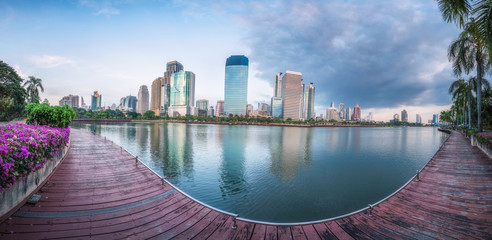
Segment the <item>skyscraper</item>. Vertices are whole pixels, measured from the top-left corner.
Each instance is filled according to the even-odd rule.
[[[326,110],[326,118],[329,122],[329,120],[333,120],[338,121],[339,119],[339,114],[337,112],[336,108],[332,107],[331,107]]]
[[[360,121],[361,119],[361,108],[357,103],[356,106],[354,108],[353,113],[352,120],[356,121]]]
[[[180,71],[172,74],[170,78],[170,102],[169,100],[170,105],[168,113],[170,117],[180,116],[184,116],[192,113],[194,104],[195,90],[195,76],[193,72],[187,71]]]
[[[198,116],[207,116],[208,114],[208,109],[209,101],[205,99],[200,99],[196,101],[196,106],[198,110]]]
[[[224,113],[227,115],[231,114],[238,115],[246,115],[247,96],[248,80],[248,70],[249,62],[248,58],[243,55],[233,55],[227,59],[226,63],[225,72],[225,82],[224,95],[225,99],[224,104]]]
[[[136,96],[132,96],[130,95],[126,97],[125,98],[123,106],[123,111],[128,112],[135,112],[136,110],[137,100]]]
[[[173,73],[183,71],[183,68],[184,69],[182,64],[175,60],[176,61],[171,61],[166,64],[166,70],[162,79],[161,80],[161,92],[160,105],[160,109],[163,114],[167,113],[167,109],[170,105],[170,84],[171,76]]]
[[[91,110],[97,110],[101,109],[102,99],[102,95],[97,92],[99,91],[94,91],[94,93],[95,94],[91,95]]]
[[[280,72],[278,73],[277,73],[275,77],[274,88],[274,93],[273,97],[281,97],[282,87],[282,73]]]
[[[151,97],[150,110],[154,111],[155,112],[158,117],[159,115],[160,111],[161,92],[161,82],[163,79],[162,77],[158,77],[152,82],[151,91]]]
[[[340,103],[339,106],[339,113],[340,119],[341,121],[346,120],[346,116],[345,111],[344,103]]]
[[[215,113],[216,116],[219,117],[224,115],[224,100],[218,100],[216,104]]]
[[[416,122],[417,124],[421,124],[422,122],[422,118],[420,114],[416,114]]]
[[[401,111],[401,121],[404,122],[408,122],[408,114],[406,110],[405,109]]]
[[[315,118],[314,111],[314,106],[315,88],[312,82],[311,82],[309,86],[306,86],[305,95],[305,99],[304,103],[305,105],[304,109],[305,113],[304,119],[307,120],[309,120]]]
[[[291,118],[293,120],[300,120],[301,118],[300,114],[302,111],[302,97],[303,93],[302,84],[302,73],[290,71],[285,71],[287,72],[283,75],[282,82],[282,116],[284,120]]]
[[[433,114],[433,118],[432,123],[437,124],[439,123],[439,115],[437,114]]]
[[[351,119],[352,113],[350,107],[347,107],[346,110],[345,115],[345,119],[348,121],[353,120]]]
[[[142,114],[142,115],[147,111],[149,110],[149,93],[148,89],[146,85],[141,85],[139,89],[138,96],[137,104],[136,108],[136,112]]]
[[[74,107],[79,107],[79,96],[77,95],[73,95],[69,94],[71,95],[65,96],[59,101],[59,106],[62,106],[67,105],[73,108]]]
[[[282,118],[282,98],[280,97],[272,97],[271,102],[271,114],[272,118]]]

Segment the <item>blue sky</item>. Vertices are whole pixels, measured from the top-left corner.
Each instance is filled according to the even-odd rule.
[[[248,103],[270,102],[275,73],[289,70],[302,72],[305,83],[313,82],[316,88],[316,114],[323,114],[332,101],[338,105],[341,101],[347,106],[361,105],[364,117],[371,110],[376,120],[388,120],[395,114],[406,108],[411,122],[417,113],[422,114],[424,121],[432,118],[432,114],[448,108],[452,101],[446,91],[454,77],[446,53],[449,44],[459,32],[455,25],[443,22],[435,1],[422,0],[412,1],[217,1],[149,1],[128,0],[112,1],[73,0],[69,1],[25,1],[1,0],[0,5],[0,31],[4,33],[0,39],[0,59],[12,66],[25,78],[31,74],[42,79],[46,91],[40,95],[55,105],[63,95],[76,94],[83,97],[88,105],[90,94],[96,89],[102,94],[104,105],[118,103],[120,98],[129,94],[136,95],[140,85],[150,86],[152,81],[163,74],[166,62],[176,60],[182,63],[185,69],[196,74],[196,99],[206,98],[214,105],[217,99],[223,99],[225,60],[229,55],[244,54],[250,58]]]

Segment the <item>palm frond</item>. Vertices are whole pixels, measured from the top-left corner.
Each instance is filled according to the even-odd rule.
[[[445,21],[450,22],[454,22],[461,28],[463,27],[471,11],[472,7],[469,2],[468,0],[438,0],[437,2],[440,10]]]

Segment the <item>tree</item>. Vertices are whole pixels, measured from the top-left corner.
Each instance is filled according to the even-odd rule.
[[[467,23],[466,23],[463,31],[456,40],[452,42],[448,50],[448,54],[449,60],[453,62],[453,70],[455,75],[459,77],[463,73],[469,74],[475,70],[477,75],[476,93],[477,97],[477,119],[478,131],[482,132],[481,111],[481,103],[482,105],[481,96],[482,83],[483,75],[491,68],[491,60],[486,48],[486,45],[483,38],[479,35],[476,22],[473,18]]]
[[[28,102],[31,103],[39,103],[40,101],[39,94],[39,90],[40,88],[41,92],[44,92],[44,88],[42,84],[42,80],[33,76],[29,76],[25,83],[24,82],[24,87],[28,86],[27,87],[26,89],[27,91]]]
[[[25,90],[22,86],[23,79],[18,75],[14,69],[7,64],[0,60],[0,121],[10,121],[16,117],[20,116],[24,113],[25,103],[24,99],[25,99],[26,94]]]
[[[151,110],[148,110],[150,111],[146,111],[143,115],[143,118],[146,119],[154,119],[155,117],[155,112]]]
[[[440,115],[440,119],[445,122],[452,122],[452,117],[451,110],[446,110],[448,111],[441,111]]]

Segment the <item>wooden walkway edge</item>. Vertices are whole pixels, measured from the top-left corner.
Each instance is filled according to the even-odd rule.
[[[370,209],[330,221],[297,225],[278,225],[264,224],[241,220],[195,201],[163,181],[134,157],[111,142],[84,130],[72,129],[72,145],[66,158],[49,180],[38,192],[43,198],[34,205],[26,204],[0,224],[0,239],[175,239],[492,239],[492,160],[476,147],[472,147],[460,133],[452,132],[449,138],[420,174],[420,180],[411,182],[394,195]]]

